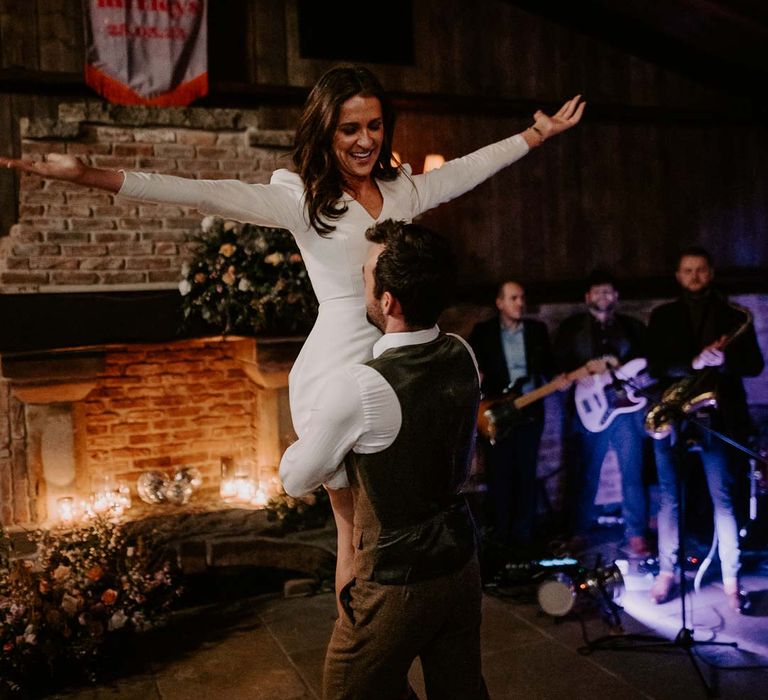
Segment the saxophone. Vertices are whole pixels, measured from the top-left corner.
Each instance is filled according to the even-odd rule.
[[[717,396],[715,391],[709,387],[708,379],[716,368],[708,368],[693,376],[682,378],[666,389],[662,395],[660,402],[652,407],[645,416],[644,427],[647,434],[654,439],[662,440],[671,434],[677,419],[681,414],[688,415],[704,408],[717,407]],[[724,338],[718,349],[723,349],[745,331],[753,320],[752,313],[746,308],[729,301],[727,304],[745,316],[745,321]]]

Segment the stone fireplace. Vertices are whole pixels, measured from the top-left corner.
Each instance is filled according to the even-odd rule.
[[[0,522],[13,528],[53,523],[59,498],[87,498],[98,481],[108,476],[127,482],[133,491],[131,517],[160,513],[168,504],[147,506],[136,497],[136,479],[148,470],[171,474],[181,467],[195,467],[203,478],[189,508],[222,508],[219,492],[220,461],[224,456],[249,461],[264,480],[273,484],[281,453],[293,437],[287,402],[287,375],[302,339],[215,337],[216,328],[181,333],[180,297],[177,286],[191,237],[200,230],[201,214],[190,209],[126,202],[107,193],[21,174],[19,185],[18,221],[0,241],[0,306],[4,314],[0,342]],[[58,120],[22,121],[22,157],[33,158],[49,152],[77,154],[95,166],[147,170],[211,179],[229,177],[249,182],[266,182],[274,169],[283,166],[292,132],[258,130],[258,112],[235,110],[123,108],[92,101],[61,105]]]
[[[0,433],[8,447],[0,485],[0,505],[3,525],[57,524],[57,503],[60,498],[88,499],[105,476],[130,484],[133,507],[125,514],[132,518],[175,510],[168,504],[146,505],[137,498],[136,481],[144,471],[158,471],[169,475],[183,467],[198,469],[203,483],[188,505],[192,509],[224,508],[219,492],[221,458],[246,460],[268,489],[273,488],[281,453],[293,438],[287,403],[287,376],[301,340],[208,337],[153,344],[120,344],[3,355]]]

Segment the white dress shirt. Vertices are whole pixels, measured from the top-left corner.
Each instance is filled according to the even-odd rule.
[[[390,446],[398,435],[402,421],[401,407],[395,392],[389,383],[375,370],[367,365],[356,364],[338,369],[331,375],[311,410],[308,431],[285,451],[280,464],[280,477],[287,493],[292,496],[300,496],[312,491],[322,484],[333,490],[349,486],[343,459],[350,450],[362,454],[379,452]],[[389,349],[431,342],[439,336],[439,328],[435,326],[426,330],[384,334],[373,347],[374,359]],[[462,338],[455,336],[461,340],[477,366],[472,350]]]

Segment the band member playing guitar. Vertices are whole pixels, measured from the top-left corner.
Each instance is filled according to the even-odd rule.
[[[643,477],[643,444],[646,437],[643,427],[643,411],[633,409],[643,402],[633,396],[631,401],[617,399],[618,391],[627,391],[629,377],[645,356],[645,325],[636,318],[616,312],[619,296],[614,278],[609,272],[597,270],[588,277],[585,287],[586,310],[565,319],[558,328],[554,344],[556,358],[561,371],[569,372],[585,364],[594,374],[577,382],[567,404],[565,449],[567,458],[566,502],[572,549],[576,550],[587,544],[589,532],[596,515],[595,500],[598,490],[601,468],[609,447],[613,447],[619,463],[622,485],[622,511],[629,554],[646,557],[650,552],[647,536],[647,500]],[[623,404],[630,410],[614,410]],[[606,358],[611,367],[604,371]]]
[[[488,493],[488,502],[493,530],[493,542],[505,549],[506,559],[525,559],[532,555],[537,504],[536,474],[538,451],[544,424],[544,407],[541,401],[536,400],[514,416],[510,425],[497,426],[500,432],[492,444],[483,440]],[[512,397],[539,389],[554,376],[554,366],[547,327],[540,321],[523,317],[525,309],[525,291],[518,282],[507,281],[499,286],[496,300],[497,316],[475,326],[468,340],[475,353],[482,378],[483,397],[492,400],[503,395],[505,391]],[[564,377],[558,377],[555,381],[556,390],[568,386]],[[481,437],[491,437],[480,429]]]
[[[646,418],[646,427],[652,436],[660,490],[660,507],[658,517],[659,559],[660,572],[651,591],[652,601],[662,604],[675,596],[678,546],[678,486],[682,457],[672,446],[676,438],[694,446],[701,460],[714,509],[714,521],[724,589],[728,605],[733,612],[741,612],[747,600],[739,587],[740,551],[734,492],[734,474],[740,455],[728,449],[726,444],[704,428],[704,420],[710,420],[712,428],[741,443],[746,440],[750,422],[742,377],[760,375],[764,363],[749,312],[730,303],[712,287],[714,271],[710,254],[700,247],[683,250],[678,259],[676,278],[682,292],[678,300],[654,308],[650,316],[648,358],[650,372],[670,387],[664,396],[673,398],[679,406],[696,403],[695,398],[682,395],[689,386],[700,395],[709,391],[715,397],[716,409],[707,411],[706,417],[694,416],[694,422],[682,421],[684,435],[664,425],[668,412],[663,403],[650,409]]]

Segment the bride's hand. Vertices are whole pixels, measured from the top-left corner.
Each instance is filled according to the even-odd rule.
[[[106,190],[113,193],[118,193],[123,184],[124,176],[121,171],[90,167],[77,157],[65,154],[51,153],[37,160],[25,160],[0,157],[0,168],[14,168],[18,170],[46,178],[71,182],[88,187],[93,187]]]
[[[28,160],[0,158],[0,167],[13,168],[43,177],[53,179],[77,182],[81,181],[88,168],[79,158],[71,155],[52,153],[44,156],[39,160]]]
[[[560,133],[569,129],[579,123],[583,114],[586,103],[581,99],[581,95],[577,95],[566,102],[554,115],[550,116],[538,109],[534,114],[534,124],[531,128],[540,136],[542,142]]]

